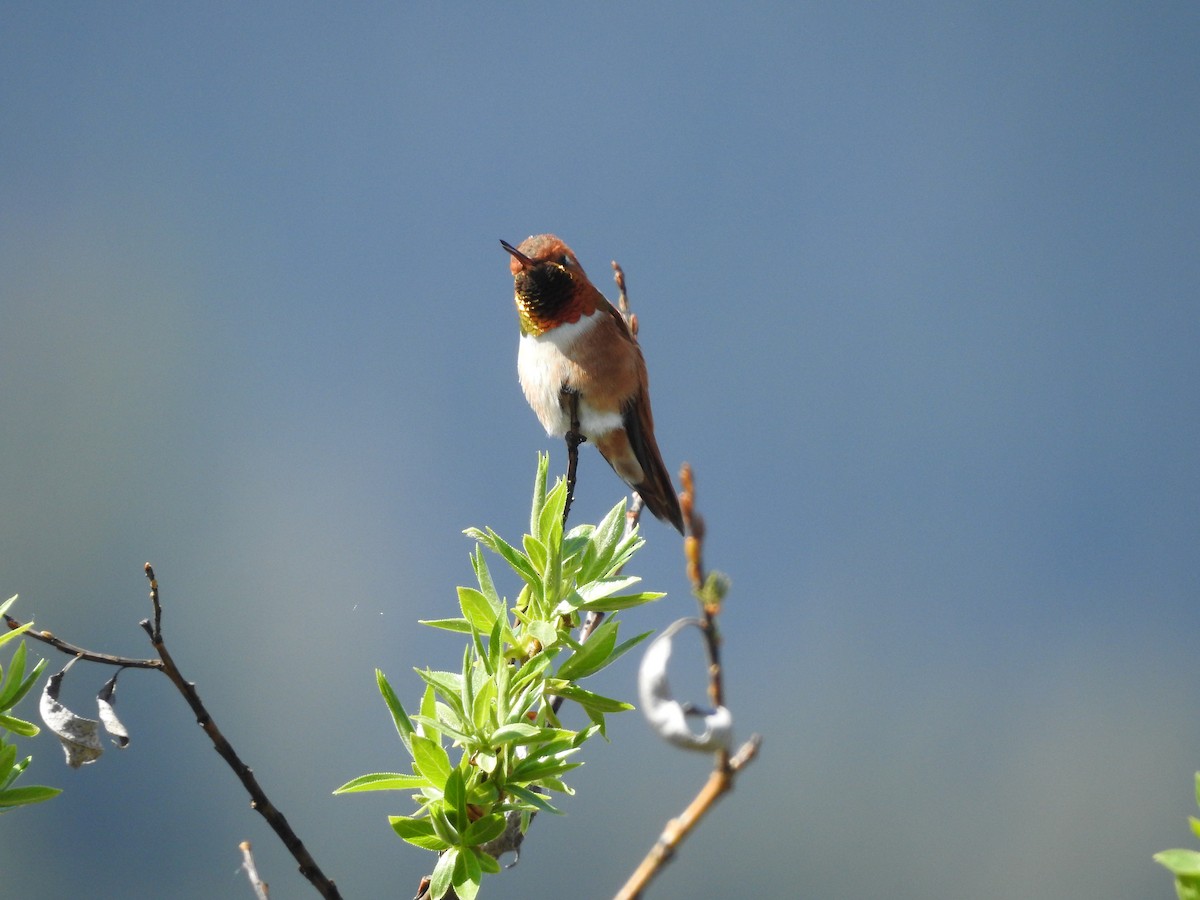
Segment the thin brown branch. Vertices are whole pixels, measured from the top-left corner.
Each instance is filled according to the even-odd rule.
[[[197,722],[205,732],[219,754],[231,768],[251,797],[251,806],[262,815],[298,863],[300,872],[324,898],[341,898],[333,881],[324,874],[284,816],[269,798],[258,782],[253,772],[241,759],[221,731],[201,700],[194,683],[187,681],[167,649],[161,635],[161,609],[158,603],[158,587],[152,567],[147,562],[145,572],[151,586],[151,597],[155,610],[155,625],[146,620],[140,623],[149,636],[162,662],[162,670],[180,692],[195,715]]]
[[[720,659],[720,646],[721,640],[716,620],[721,608],[721,597],[708,589],[708,579],[704,571],[703,548],[706,532],[705,521],[696,508],[696,495],[694,473],[689,463],[684,463],[680,471],[680,478],[683,489],[680,499],[680,505],[684,516],[686,536],[684,542],[687,574],[701,609],[702,630],[709,662],[709,676],[708,685],[710,700],[714,708],[724,705],[723,672]]]
[[[636,315],[630,311],[624,273],[622,267],[614,260],[610,262],[614,272],[614,280],[618,288],[618,301],[617,308],[625,320],[636,344],[638,330],[638,320]]]
[[[147,629],[152,642],[156,645],[162,643],[161,628],[161,619],[162,611],[159,598],[158,584],[151,565],[148,561],[143,568],[150,585],[150,596],[153,613],[153,624],[151,628]],[[142,627],[146,627],[145,622]]]
[[[670,821],[653,847],[626,883],[616,895],[616,900],[631,900],[640,896],[650,882],[670,859],[683,841],[713,807],[718,799],[733,788],[735,773],[755,758],[762,739],[756,734],[741,747],[733,758],[739,761],[737,768],[733,767],[731,758],[726,754],[726,764],[715,768],[702,789],[679,817]]]
[[[568,395],[568,400],[570,411],[570,428],[565,437],[568,458],[567,477],[567,490],[562,519],[562,526],[565,533],[570,510],[573,502],[576,483],[578,460],[578,446],[586,440],[581,431],[578,409],[579,405],[579,394],[571,391]]]
[[[121,667],[155,669],[162,669],[162,662],[158,659],[139,659],[91,651],[63,640],[48,631],[37,631],[29,630],[23,636],[39,641],[64,653],[86,661]],[[6,626],[10,629],[20,628],[23,623],[5,614],[4,618]]]
[[[761,737],[755,734],[732,755],[726,748],[715,753],[714,769],[703,787],[679,817],[669,822],[652,848],[616,896],[618,900],[631,900],[637,898],[668,861],[690,833],[713,807],[718,799],[733,788],[736,773],[754,759],[761,744]],[[684,516],[686,536],[684,542],[687,575],[701,608],[701,628],[708,658],[708,690],[714,709],[724,705],[723,672],[720,661],[720,636],[715,620],[721,609],[721,590],[713,586],[704,571],[703,559],[704,521],[696,510],[694,477],[690,465],[685,463],[680,474],[683,490],[680,496],[680,505]]]
[[[165,674],[181,693],[217,751],[235,773],[251,797],[252,805],[267,821],[299,864],[299,870],[321,895],[332,900],[341,897],[333,881],[326,877],[285,818],[262,789],[250,768],[245,765],[218,727],[201,700],[194,684],[186,680],[167,649],[161,630],[162,610],[159,599],[159,587],[152,567],[148,562],[143,569],[149,582],[153,617],[139,623],[146,632],[159,655],[159,659],[137,659],[90,651],[58,638],[49,631],[27,631],[25,635],[78,659],[114,666],[160,670]],[[10,629],[20,627],[21,623],[6,615],[5,622]]]

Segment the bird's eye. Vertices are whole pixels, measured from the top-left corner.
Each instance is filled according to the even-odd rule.
[[[560,259],[561,264],[565,266],[569,266],[576,265],[574,258],[569,254],[563,254]]]

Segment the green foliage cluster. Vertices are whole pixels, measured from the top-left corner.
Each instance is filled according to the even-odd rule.
[[[1176,892],[1179,900],[1200,900],[1200,852],[1189,849],[1171,849],[1155,854],[1153,858],[1173,873],[1175,877]],[[1189,822],[1194,835],[1200,838],[1200,820],[1191,815]],[[1195,776],[1196,803],[1200,806],[1200,771]]]
[[[651,602],[664,594],[630,590],[640,579],[619,574],[643,543],[635,528],[626,534],[624,499],[597,525],[580,525],[563,534],[566,485],[562,479],[546,492],[548,457],[541,455],[538,464],[529,532],[518,549],[490,529],[465,531],[476,543],[471,559],[478,587],[458,587],[461,616],[423,623],[468,636],[460,672],[417,670],[426,687],[417,712],[407,714],[383,673],[377,671],[377,682],[404,746],[412,758],[412,773],[376,773],[359,777],[338,789],[337,793],[377,790],[414,791],[415,815],[390,817],[392,828],[408,843],[440,854],[432,875],[431,896],[440,898],[452,887],[461,900],[472,900],[478,892],[482,874],[500,871],[494,853],[507,849],[499,839],[518,822],[522,833],[534,812],[559,812],[550,802],[550,793],[572,794],[562,777],[581,763],[572,759],[587,739],[604,732],[606,714],[632,709],[631,704],[584,689],[578,682],[614,662],[649,633],[618,643],[618,620],[608,616],[583,644],[571,635],[587,611],[613,612]],[[497,593],[483,550],[499,555],[523,583],[512,607]],[[590,723],[579,731],[564,726],[553,706],[556,697],[576,702],[586,713]]]
[[[26,673],[27,654],[25,642],[21,640],[17,644],[6,670],[0,665],[0,812],[6,812],[18,807],[47,800],[61,793],[59,789],[37,785],[14,787],[14,783],[30,764],[31,756],[17,760],[17,747],[6,738],[8,732],[24,737],[32,737],[39,733],[39,728],[31,722],[10,715],[10,711],[21,701],[32,688],[45,665],[45,659],[40,660]],[[0,634],[0,646],[14,640],[31,627],[31,622]],[[4,614],[17,598],[14,596],[0,605],[0,615]]]

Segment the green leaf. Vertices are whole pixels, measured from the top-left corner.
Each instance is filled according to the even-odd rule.
[[[636,529],[628,535],[622,538],[608,563],[605,575],[613,575],[621,570],[644,544],[643,540]]]
[[[592,534],[589,547],[585,550],[578,578],[581,583],[587,583],[610,574],[612,569],[611,562],[624,529],[626,501],[623,497],[608,513]]]
[[[15,640],[32,627],[33,623],[29,622],[12,629],[0,632],[0,646],[9,641]],[[8,609],[13,605],[18,598],[18,594],[0,604],[0,615],[5,614]]]
[[[562,520],[566,496],[566,481],[560,478],[547,496],[537,521],[535,534],[541,542],[547,546],[561,546],[562,538]]]
[[[1185,876],[1200,877],[1200,852],[1188,849],[1171,849],[1154,854],[1153,859],[1171,871],[1177,876]]]
[[[503,558],[518,575],[534,590],[540,588],[541,579],[539,574],[527,558],[514,547],[506,542],[495,532],[489,528],[486,533],[476,530],[471,530],[476,539]]]
[[[448,619],[424,620],[418,620],[418,623],[427,626],[458,633],[470,634],[473,630],[470,622],[463,618],[446,618]]]
[[[731,579],[723,573],[714,570],[707,573],[704,583],[699,589],[693,592],[697,598],[706,606],[719,606],[727,595],[731,587]]]
[[[504,657],[504,651],[505,633],[507,629],[505,622],[507,616],[507,612],[502,605],[489,635],[486,656],[488,673],[493,676],[502,670],[508,671],[508,664]],[[511,641],[511,634],[507,635]]]
[[[623,642],[614,649],[607,662],[606,665],[614,662],[635,646],[639,644],[651,635],[653,631],[647,631],[633,637]]]
[[[5,729],[18,735],[24,737],[31,737],[35,736],[40,732],[40,728],[34,724],[25,720],[5,714],[0,714],[0,729]]]
[[[455,829],[460,833],[466,829],[468,823],[466,805],[466,789],[464,777],[461,769],[455,768],[450,774],[445,783],[444,794],[447,815]]]
[[[12,708],[17,700],[16,693],[21,686],[24,670],[26,655],[26,643],[22,640],[13,652],[8,669],[0,680],[0,710],[6,710]]]
[[[449,845],[435,834],[432,824],[428,818],[416,818],[400,816],[388,816],[389,823],[395,832],[406,841],[420,848],[435,851],[441,851],[447,849]]]
[[[574,685],[570,685],[553,689],[553,693],[578,703],[587,709],[595,710],[599,712],[612,713],[631,710],[635,708],[632,704],[597,694]]]
[[[496,681],[488,678],[481,686],[475,696],[472,711],[472,721],[476,730],[481,731],[485,730],[489,724],[491,714],[497,707],[496,701],[497,687]]]
[[[619,622],[610,618],[601,623],[586,642],[560,665],[556,673],[557,677],[572,681],[579,680],[601,669],[606,665],[615,646]]]
[[[559,776],[582,765],[582,762],[570,761],[557,758],[543,759],[523,760],[515,767],[510,776],[511,781],[524,782],[539,782],[546,778]]]
[[[514,605],[516,611],[524,610],[528,608],[531,600],[534,595],[533,590],[529,584],[524,584],[518,594],[517,599]]]
[[[436,834],[452,846],[456,846],[460,843],[461,835],[447,816],[445,809],[437,806],[431,806],[429,817]]]
[[[498,760],[498,758],[493,752],[482,750],[475,752],[472,758],[475,765],[482,771],[490,775],[495,772]]]
[[[555,647],[559,640],[559,632],[555,624],[540,620],[529,622],[525,630],[526,635],[534,638],[541,644],[543,652]]]
[[[426,682],[428,686],[436,690],[438,695],[444,702],[452,707],[455,713],[461,721],[464,712],[461,705],[462,677],[459,673],[426,669],[415,671]],[[428,715],[423,708],[422,712]]]
[[[545,739],[542,735],[548,732],[552,733],[554,729],[546,729],[527,722],[517,722],[504,725],[494,731],[489,738],[489,743],[493,746],[501,746],[509,744],[526,744]]]
[[[481,878],[481,871],[479,862],[475,854],[468,849],[460,849],[454,868],[453,885],[459,900],[475,900],[479,890]]]
[[[591,526],[578,526],[562,539],[561,552],[565,568],[569,564],[571,571],[580,582],[587,581],[592,579],[579,577],[578,573],[581,567],[583,558],[591,544],[591,536],[594,530]]]
[[[444,704],[438,702],[436,710],[437,714],[435,719],[430,719],[422,714],[413,715],[412,720],[426,732],[436,732],[461,743],[470,742],[470,735],[464,725],[450,708]]]
[[[412,738],[412,750],[415,764],[418,771],[433,784],[440,787],[445,784],[452,770],[448,754],[440,744],[426,737],[414,734]]]
[[[490,633],[499,613],[500,606],[494,607],[482,592],[473,588],[459,586],[457,590],[459,603],[464,616],[474,628],[485,634]]]
[[[490,808],[499,803],[500,795],[499,789],[493,781],[486,781],[471,783],[469,767],[467,768],[468,778],[468,785],[467,800],[468,804],[483,808]]]
[[[508,720],[511,696],[511,680],[515,669],[513,665],[505,663],[499,668],[492,681],[495,688],[494,706],[488,713],[494,712],[494,718],[490,714],[487,722],[502,723]],[[481,722],[480,727],[484,727]]]
[[[482,871],[492,874],[499,874],[502,870],[495,857],[477,848],[473,848],[473,851],[480,864]]]
[[[606,719],[604,713],[592,707],[582,707],[592,724],[592,727],[596,728],[599,734],[607,741],[608,739],[606,727]]]
[[[526,804],[535,808],[540,811],[561,815],[561,811],[552,806],[545,797],[521,786],[509,783],[507,787],[508,793]]]
[[[453,873],[457,859],[458,851],[452,847],[441,854],[431,876],[430,895],[433,900],[440,900],[449,890],[451,886]]]
[[[439,702],[436,707],[437,713],[437,720],[436,727],[444,733],[458,741],[466,740],[472,732],[469,716],[465,711],[461,714],[457,711],[457,703],[453,706]]]
[[[474,847],[484,844],[498,837],[504,832],[506,825],[505,816],[500,813],[495,813],[483,817],[470,824],[463,834],[463,845]]]
[[[422,775],[395,773],[373,773],[355,778],[333,791],[334,795],[349,793],[388,790],[406,790],[419,789],[429,786],[430,782]]]
[[[588,740],[600,731],[599,726],[592,725],[577,732],[572,742],[572,747],[577,748],[582,746]]]
[[[411,738],[414,733],[414,728],[396,694],[383,671],[377,668],[375,672],[377,685],[392,718],[401,741],[407,751],[412,755]]]
[[[539,452],[535,480],[530,520],[530,532],[535,535],[539,535],[538,526],[541,511],[545,504],[547,479],[548,474],[549,454]]]
[[[622,577],[606,577],[578,586],[578,592],[585,602],[591,601],[610,596],[639,582],[641,578],[637,576],[626,576]]]
[[[524,662],[512,678],[512,690],[517,691],[524,690],[526,686],[536,679],[541,676],[552,660],[550,655],[542,653],[531,657]]]
[[[53,798],[61,793],[61,789],[37,785],[30,785],[0,791],[0,809],[17,807],[45,801]]]
[[[9,788],[23,773],[33,757],[26,757],[18,762],[16,758],[16,746],[11,744],[6,745],[0,740],[0,791]]]
[[[574,796],[575,791],[560,780],[553,778],[545,778],[539,786],[542,789],[555,791],[570,796]]]
[[[481,592],[495,609],[500,609],[503,603],[495,588],[485,557],[480,546],[477,546],[471,556],[472,566],[476,576]]]
[[[544,543],[531,535],[524,535],[523,544],[528,560],[539,573],[546,570],[548,558],[548,551]],[[541,575],[538,580],[541,581]]]
[[[511,695],[506,711],[506,716],[499,724],[507,724],[528,722],[534,707],[538,705],[543,693],[543,683],[530,684],[524,689]]]
[[[427,684],[419,705],[420,714],[426,718],[426,724],[422,726],[424,736],[435,742],[440,742],[440,733],[435,725],[437,718],[437,708],[436,691],[432,685]]]
[[[579,604],[578,608],[583,609],[601,611],[616,611],[636,607],[662,598],[666,596],[665,592],[643,592],[636,594],[605,597],[594,601],[590,601]]]
[[[468,645],[464,650],[464,654],[460,681],[461,685],[461,691],[459,696],[462,713],[462,729],[469,731],[473,721],[473,716],[475,693],[475,672],[473,663],[474,657],[472,645]]]
[[[46,664],[46,660],[41,658],[20,684],[15,687],[6,702],[0,702],[0,709],[11,708],[21,701],[29,692],[33,688]],[[23,650],[25,646],[24,641],[18,646],[18,650]]]

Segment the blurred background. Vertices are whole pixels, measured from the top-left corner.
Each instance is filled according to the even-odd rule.
[[[410,702],[421,690],[412,666],[457,666],[462,644],[415,621],[455,614],[455,585],[471,583],[465,527],[489,525],[516,540],[526,526],[537,450],[565,455],[542,431],[516,385],[517,324],[503,239],[555,231],[611,296],[610,259],[624,265],[651,375],[659,441],[670,467],[692,462],[709,528],[706,561],[734,579],[723,621],[728,694],[739,734],[764,733],[764,751],[652,888],[652,897],[1171,898],[1174,893],[1152,852],[1188,844],[1200,739],[1196,654],[1200,584],[1200,115],[1200,7],[1193,3],[631,4],[42,4],[0,6],[0,596],[21,595],[14,614],[95,650],[147,656],[145,561],[160,576],[168,644],[223,729],[347,898],[410,897],[434,859],[393,836],[385,816],[412,809],[404,794],[333,798],[331,789],[364,772],[408,767],[372,678],[378,665]],[[250,897],[236,845],[249,838],[275,897],[314,896],[163,677],[127,671],[118,693],[133,745],[74,772],[49,734],[21,744],[36,757],[24,781],[64,787],[62,797],[0,819],[6,897]],[[562,818],[539,817],[517,868],[485,882],[485,897],[609,896],[702,783],[710,764],[657,744],[634,712],[611,721],[612,744],[589,745]],[[693,612],[675,532],[652,519],[633,571],[670,597],[627,616],[627,635]],[[591,448],[583,447],[575,521],[596,520],[621,496],[621,484]],[[109,671],[78,665],[63,697],[84,712]],[[632,699],[636,659],[627,657],[595,687]]]

